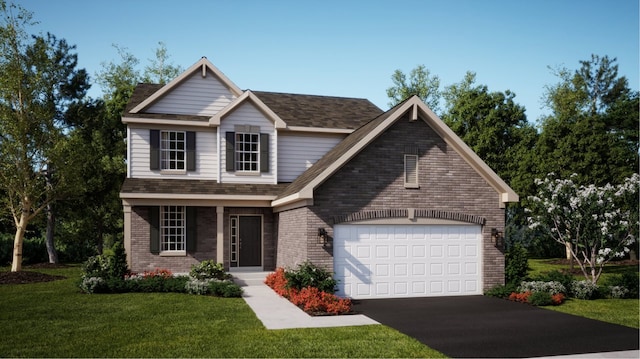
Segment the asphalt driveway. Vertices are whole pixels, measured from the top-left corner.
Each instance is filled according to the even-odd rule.
[[[636,329],[575,316],[496,298],[481,296],[381,299],[355,301],[353,309],[383,324],[396,329],[451,357],[533,357],[633,350],[638,350],[640,331]]]

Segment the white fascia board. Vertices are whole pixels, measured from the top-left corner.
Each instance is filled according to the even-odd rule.
[[[124,206],[157,206],[170,205],[189,206],[212,207],[242,207],[265,208],[271,208],[271,201],[252,201],[207,199],[194,200],[190,199],[172,199],[150,198],[123,198],[122,202]]]
[[[123,117],[122,118],[122,124],[134,124],[157,125],[179,126],[202,127],[210,127],[208,122],[204,121],[182,120],[157,119],[151,118],[124,117]]]
[[[282,129],[287,128],[286,123],[257,97],[254,93],[248,90],[241,95],[216,114],[210,118],[209,123],[210,126],[220,126],[221,119],[232,112],[242,104],[248,101],[250,101],[257,106],[258,110],[274,123],[276,129]]]
[[[145,108],[190,76],[196,71],[201,72],[202,75],[206,75],[207,70],[211,71],[231,92],[238,96],[242,93],[242,90],[238,87],[227,77],[209,61],[206,57],[202,57],[201,59],[177,77],[168,83],[142,102],[133,108],[130,112],[133,113],[137,113]]]
[[[313,205],[313,200],[311,199],[302,199],[296,201],[279,206],[273,206],[273,204],[272,203],[273,213],[277,213],[290,210]]]
[[[194,194],[177,194],[155,193],[120,193],[120,198],[125,199],[155,199],[178,200],[209,200],[232,201],[230,200],[239,201],[272,201],[277,197],[274,195],[231,195],[216,195]]]
[[[300,193],[295,193],[293,194],[288,196],[277,200],[272,201],[272,205],[273,207],[285,205],[299,200],[304,199],[305,198],[301,198]]]

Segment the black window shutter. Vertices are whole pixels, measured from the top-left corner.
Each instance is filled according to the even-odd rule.
[[[261,133],[260,136],[260,172],[269,172],[269,134]]]
[[[186,252],[197,252],[197,207],[186,207]]]
[[[226,132],[226,171],[231,172],[235,171],[235,132]]]
[[[160,170],[160,130],[150,130],[150,170]]]
[[[156,206],[157,207],[149,207],[148,210],[150,229],[150,252],[153,254],[159,254],[160,250],[160,208]]]
[[[196,133],[189,130],[186,134],[186,171],[196,171]]]

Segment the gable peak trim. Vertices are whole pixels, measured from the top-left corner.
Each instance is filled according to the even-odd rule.
[[[137,113],[143,110],[173,89],[186,79],[198,71],[201,71],[201,76],[206,77],[206,72],[211,71],[235,96],[239,96],[242,94],[242,90],[237,86],[205,57],[202,57],[199,61],[194,64],[177,77],[162,87],[146,99],[133,108],[129,113]]]
[[[240,107],[243,103],[250,102],[254,104],[258,109],[262,113],[275,124],[275,129],[282,129],[287,128],[286,123],[257,97],[251,90],[246,90],[237,98],[209,119],[209,126],[219,126],[222,118],[233,112],[236,109]]]

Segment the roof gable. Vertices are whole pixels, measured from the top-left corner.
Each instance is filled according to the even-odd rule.
[[[313,199],[313,190],[323,183],[339,169],[372,142],[394,123],[410,111],[412,120],[422,119],[476,171],[499,195],[500,203],[515,202],[519,200],[518,195],[485,163],[434,113],[428,107],[419,97],[413,96],[383,114],[372,120],[355,131],[300,176],[284,191],[278,197],[273,203],[274,206],[281,206],[290,204],[297,201]]]
[[[254,93],[247,89],[243,94],[212,117],[210,118],[209,123],[212,126],[219,126],[222,119],[231,113],[245,103],[251,103],[264,115],[275,124],[275,129],[286,128],[286,123],[270,108],[265,105]]]
[[[242,95],[242,90],[238,87],[218,69],[205,57],[201,58],[201,59],[180,75],[165,85],[160,88],[129,110],[130,113],[138,113],[150,108],[162,98],[179,88],[180,85],[192,79],[197,75],[203,78],[212,75],[220,82],[221,86],[225,87],[231,94],[231,95],[236,97]]]

